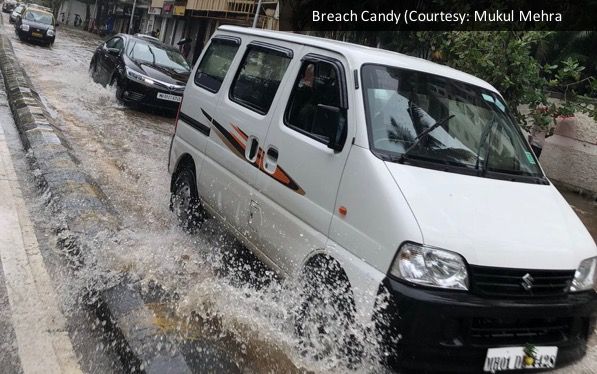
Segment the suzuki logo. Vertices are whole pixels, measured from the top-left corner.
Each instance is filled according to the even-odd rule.
[[[522,277],[522,282],[521,284],[523,288],[527,291],[530,291],[533,286],[534,278],[528,273]]]

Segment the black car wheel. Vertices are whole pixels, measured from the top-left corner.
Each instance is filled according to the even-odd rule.
[[[96,81],[97,83],[97,63],[96,61],[92,59],[91,63],[90,61],[89,71],[91,76],[95,83]]]
[[[114,74],[111,79],[110,84],[111,88],[115,86],[116,90],[116,97],[119,101],[123,101],[123,89],[119,83],[118,75],[116,74]]]
[[[174,184],[170,204],[172,210],[176,216],[181,227],[188,232],[194,232],[198,228],[200,223],[204,220],[204,212],[199,199],[194,171],[189,167],[184,167],[173,176],[174,180]]]

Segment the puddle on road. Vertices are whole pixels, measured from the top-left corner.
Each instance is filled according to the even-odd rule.
[[[245,373],[307,373],[307,369],[298,369],[278,345],[266,344],[255,338],[250,338],[251,330],[244,329],[236,331],[236,336],[222,330],[221,323],[216,317],[205,319],[195,313],[185,316],[180,316],[170,303],[148,303],[147,305],[154,315],[154,323],[163,333],[179,342],[184,356],[192,363],[195,352],[201,353],[204,349],[218,349],[230,355],[230,359]]]

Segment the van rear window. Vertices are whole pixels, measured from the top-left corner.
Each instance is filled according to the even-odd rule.
[[[249,46],[238,71],[235,80],[232,84],[230,95],[230,99],[261,114],[266,114],[269,110],[278,88],[291,59],[290,57],[274,50],[270,51],[264,48],[253,48]]]
[[[217,39],[213,39],[210,44],[205,53],[196,72],[194,79],[195,84],[208,90],[215,93],[218,92],[225,76],[239,48],[239,44],[231,40]]]

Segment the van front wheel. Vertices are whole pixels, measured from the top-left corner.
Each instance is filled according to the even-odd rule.
[[[197,191],[195,175],[193,171],[188,168],[184,168],[175,174],[174,186],[170,202],[171,208],[178,220],[180,226],[187,232],[194,232],[199,226],[203,218],[203,212]]]
[[[333,363],[340,361],[349,366],[357,364],[360,360],[362,349],[355,336],[356,327],[355,318],[355,304],[348,279],[338,263],[328,257],[320,256],[310,262],[305,268],[300,280],[301,296],[295,326],[300,339],[300,343],[302,354],[317,360]]]

